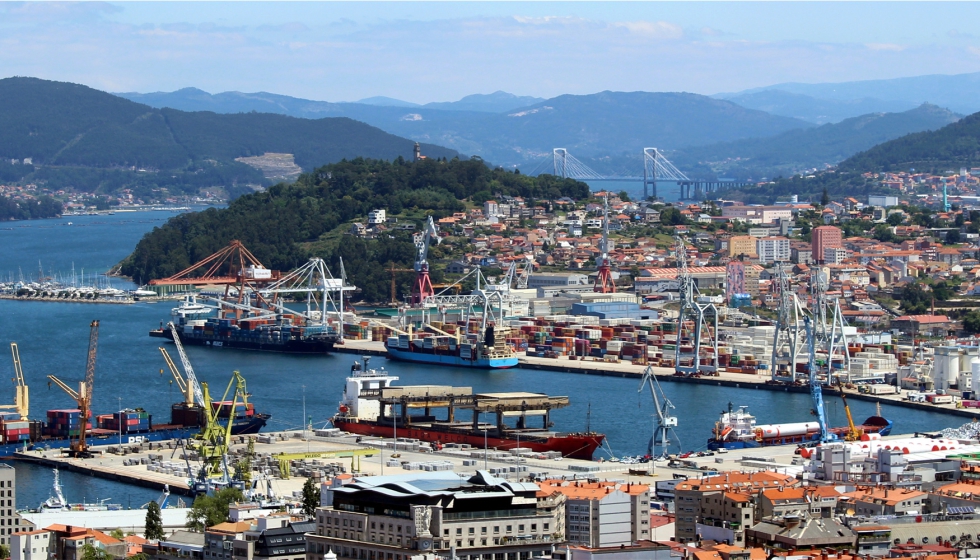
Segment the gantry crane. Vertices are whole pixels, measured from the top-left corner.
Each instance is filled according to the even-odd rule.
[[[28,387],[25,381],[22,369],[18,346],[14,341],[10,345],[13,359],[15,392],[15,399],[13,405],[1,405],[0,409],[14,409],[20,417],[20,421],[27,421],[29,414],[29,394]]]
[[[49,379],[59,386],[75,400],[80,411],[79,438],[70,444],[69,452],[72,457],[85,457],[90,456],[86,439],[86,427],[90,417],[96,361],[99,324],[99,320],[93,320],[90,325],[90,333],[85,380],[79,383],[79,390],[75,391],[65,383],[53,375],[47,375]]]

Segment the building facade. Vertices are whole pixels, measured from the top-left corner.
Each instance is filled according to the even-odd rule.
[[[757,253],[760,264],[765,264],[777,262],[786,262],[790,260],[790,243],[789,239],[782,237],[765,237],[757,240]]]
[[[827,248],[843,247],[843,242],[842,233],[840,229],[834,226],[820,226],[813,229],[811,233],[812,251],[813,258],[819,262],[824,262],[825,252]]]
[[[322,560],[330,550],[342,559],[371,560],[406,560],[419,553],[452,554],[460,560],[528,560],[533,557],[550,553],[556,543],[561,542],[556,531],[565,515],[563,506],[538,502],[536,484],[504,481],[482,471],[467,480],[461,480],[455,473],[444,471],[389,476],[357,478],[349,484],[331,489],[333,507],[318,508],[314,532],[307,535],[307,560]]]

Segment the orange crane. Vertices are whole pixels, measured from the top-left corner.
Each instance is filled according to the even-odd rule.
[[[855,426],[851,412],[845,396],[844,388],[839,378],[838,379],[838,387],[842,400],[848,423],[848,431],[844,438],[847,441],[859,441],[863,432]]]
[[[397,296],[396,281],[396,273],[401,272],[416,272],[415,268],[396,268],[394,263],[391,261],[389,270],[391,274],[391,300],[390,304],[394,306],[398,304]]]
[[[70,443],[69,454],[73,457],[91,457],[86,440],[86,428],[90,415],[94,382],[99,324],[99,320],[93,320],[90,325],[90,333],[85,380],[79,383],[78,392],[52,374],[47,377],[56,384],[75,400],[80,411],[80,423],[78,440]]]

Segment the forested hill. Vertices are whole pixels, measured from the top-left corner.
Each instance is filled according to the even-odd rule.
[[[931,172],[943,172],[947,170],[980,165],[980,113],[974,113],[954,123],[934,131],[910,134],[878,145],[855,155],[840,163],[838,169],[845,172],[893,171],[907,171],[913,168],[918,171]]]
[[[388,159],[412,156],[413,142],[348,118],[299,119],[281,115],[256,113],[222,114],[156,109],[81,85],[28,78],[0,79],[0,160],[32,158],[26,179],[46,183],[53,187],[105,193],[129,186],[147,194],[160,186],[172,192],[196,192],[200,186],[227,186],[240,183],[263,183],[261,172],[234,160],[239,157],[258,156],[267,152],[290,153],[304,170],[346,158],[365,157]],[[430,158],[454,157],[456,152],[428,144],[422,149]]]
[[[586,183],[546,175],[532,177],[487,167],[480,159],[409,162],[399,159],[392,162],[364,159],[355,159],[325,166],[303,175],[292,185],[276,185],[264,191],[239,197],[224,209],[185,214],[172,218],[164,225],[146,234],[123,264],[122,273],[144,281],[169,276],[212,254],[235,239],[239,240],[264,264],[272,269],[287,270],[296,267],[312,256],[322,256],[333,266],[342,255],[350,280],[362,288],[363,297],[369,301],[385,301],[386,267],[390,261],[399,266],[410,266],[415,256],[409,232],[371,242],[337,234],[336,229],[353,220],[363,220],[373,208],[386,208],[390,216],[409,212],[420,221],[426,213],[438,217],[465,210],[465,199],[486,200],[499,193],[536,199],[552,199],[564,196],[583,198],[589,195]]]

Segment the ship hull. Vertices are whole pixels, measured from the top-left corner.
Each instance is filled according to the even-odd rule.
[[[722,448],[731,450],[784,445],[796,445],[819,442],[820,438],[819,432],[774,438],[744,439],[726,441],[720,441],[714,438],[708,440],[707,445],[708,449],[714,451]],[[870,417],[861,425],[856,426],[857,431],[867,434],[877,434],[883,437],[889,435],[893,426],[892,421],[877,416]],[[842,440],[849,430],[849,427],[836,427],[828,430]]]
[[[387,350],[389,358],[404,361],[429,364],[486,369],[504,369],[518,366],[518,360],[516,356],[505,358],[486,358],[466,359],[457,355],[439,354],[393,348],[388,345]]]
[[[215,348],[226,348],[273,352],[311,354],[325,354],[332,351],[336,341],[330,338],[297,339],[293,338],[283,341],[268,341],[252,340],[204,334],[196,334],[180,333],[181,343],[187,346],[203,346]],[[149,336],[173,340],[173,333],[168,329],[157,329],[149,332]]]
[[[403,427],[385,426],[370,422],[357,422],[342,418],[333,418],[333,426],[347,432],[362,435],[387,438],[402,437],[433,443],[446,443],[468,444],[477,448],[484,448],[484,432],[474,433],[470,432],[442,430],[435,427]],[[604,436],[600,434],[573,434],[558,436],[532,436],[526,440],[522,438],[518,444],[517,438],[504,438],[487,435],[486,440],[487,448],[505,451],[518,448],[529,449],[536,452],[559,451],[563,457],[587,460],[592,460],[594,452],[602,443]]]
[[[89,446],[128,444],[135,444],[143,442],[153,442],[188,438],[201,431],[199,426],[180,426],[178,427],[164,427],[137,432],[111,433],[94,433],[90,432],[86,434],[86,441]],[[42,449],[60,449],[70,447],[72,438],[44,437],[34,441],[0,444],[0,457],[12,457],[16,452],[25,451],[25,442],[27,450]],[[232,426],[232,436],[256,434],[264,427],[271,416],[267,414],[257,414],[250,418],[236,420]]]

